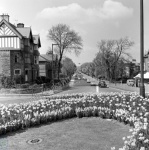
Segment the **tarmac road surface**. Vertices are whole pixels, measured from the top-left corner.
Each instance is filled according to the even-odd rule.
[[[56,95],[64,94],[81,93],[96,93],[97,91],[97,87],[95,86],[91,86],[90,83],[87,83],[86,80],[75,80],[72,82],[70,82],[70,88],[69,88],[66,90],[62,91]],[[5,105],[17,103],[17,104],[21,103],[32,102],[30,101],[35,101],[39,100],[43,98],[41,95],[33,94],[35,95],[29,96],[15,96],[11,97],[13,96],[7,97],[9,96],[4,97],[6,96],[1,96],[0,98],[0,102],[1,104],[5,104]],[[110,92],[124,92],[124,91],[119,89],[113,88],[107,87],[109,88],[99,88],[99,92],[109,93]]]

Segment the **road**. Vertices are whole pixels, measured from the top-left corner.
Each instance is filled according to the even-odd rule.
[[[74,83],[71,83],[71,85],[70,89],[69,89],[66,91],[64,91],[58,94],[58,95],[60,94],[64,94],[79,93],[88,93],[86,92],[96,93],[97,91],[97,87],[95,86],[91,86],[89,82],[88,84],[85,80],[78,80],[74,81]],[[103,93],[118,92],[124,92],[124,91],[119,89],[113,88],[107,87],[109,88],[99,88],[99,92],[101,93],[105,92]]]
[[[70,83],[70,88],[59,93],[56,95],[64,94],[81,93],[96,93],[97,91],[96,86],[91,86],[89,82],[88,84],[85,80],[75,80],[75,81]],[[1,104],[5,104],[5,105],[17,103],[17,104],[22,103],[34,101],[41,99],[42,99],[42,97],[36,94],[35,95],[28,97],[30,96],[18,97],[20,96],[14,97],[0,97],[0,102]],[[124,92],[124,91],[119,89],[111,88],[107,87],[109,88],[99,88],[99,92],[109,92],[107,93],[112,92]]]

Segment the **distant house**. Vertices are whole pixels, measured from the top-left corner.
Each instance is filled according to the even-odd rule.
[[[144,70],[147,72],[149,72],[149,51],[144,57]]]
[[[14,25],[9,22],[9,15],[3,15],[0,15],[0,75],[10,76],[11,78],[15,78],[20,76],[23,78],[23,82],[33,82],[39,74],[39,49],[41,46],[40,38],[39,35],[33,35],[32,32],[31,27],[25,27],[23,23],[18,23],[17,26]]]
[[[140,64],[135,61],[137,60],[133,59],[131,59],[133,60],[127,63],[125,63],[125,73],[126,77],[131,78],[132,78],[137,75],[140,71]]]
[[[52,53],[50,54],[41,54],[39,57],[39,76],[44,76],[48,78],[52,79],[52,72],[53,74],[53,78],[57,79],[55,78],[57,78],[58,68],[57,59],[57,55],[54,54],[53,57],[53,63],[52,62]],[[51,66],[53,65],[53,67]],[[52,71],[53,68],[53,72]]]

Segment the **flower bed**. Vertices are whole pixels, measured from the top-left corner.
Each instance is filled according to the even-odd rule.
[[[3,105],[0,105],[0,134],[4,134],[8,132],[26,128],[44,123],[51,122],[63,119],[75,117],[88,117],[95,116],[108,119],[115,119],[126,124],[130,124],[134,129],[131,129],[132,135],[124,139],[124,145],[123,150],[139,150],[144,148],[149,149],[149,129],[148,125],[149,115],[149,99],[144,99],[138,95],[133,93],[122,94],[114,93],[109,94],[79,94],[63,95],[51,96],[49,99],[31,102],[17,105],[17,104],[10,105],[7,107]],[[114,147],[110,149],[114,149]]]

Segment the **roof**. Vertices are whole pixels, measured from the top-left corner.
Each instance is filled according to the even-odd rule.
[[[29,27],[25,27],[23,28],[16,28],[24,37],[29,38],[31,30],[31,28]]]
[[[25,37],[26,38],[31,38],[31,39],[34,43],[35,45],[37,42],[39,48],[40,46],[41,48],[41,44],[39,35],[34,35],[33,37],[31,27],[25,27],[19,28],[9,22],[8,22],[4,19],[0,22],[0,26],[3,22],[4,23],[16,34],[19,38]],[[33,38],[34,36],[34,40]]]
[[[31,28],[29,27],[24,27],[20,28],[16,28],[22,35],[24,37],[29,39],[30,37],[33,42],[33,37]]]
[[[39,61],[52,61],[52,55],[42,54],[40,54],[39,59]],[[54,55],[53,60],[55,60],[56,56],[54,53],[53,57]]]

